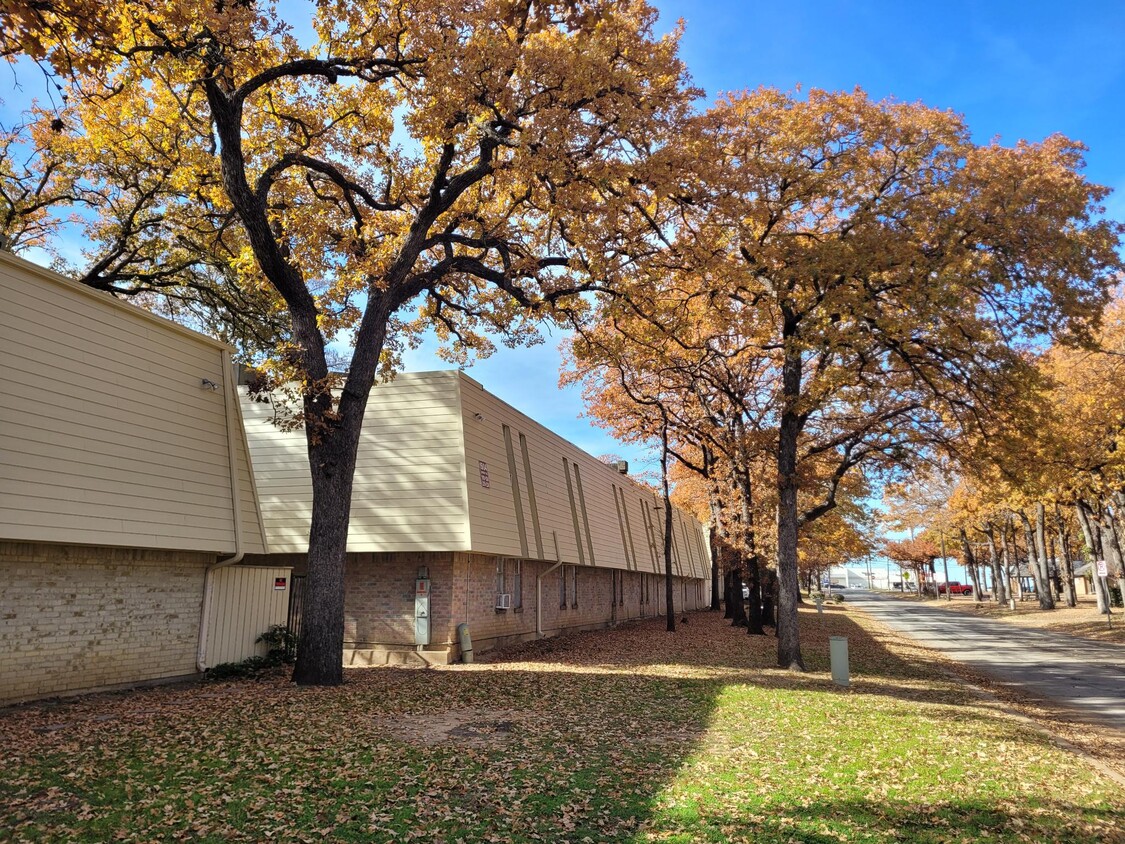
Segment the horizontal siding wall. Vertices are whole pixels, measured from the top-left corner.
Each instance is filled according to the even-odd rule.
[[[273,625],[286,625],[292,573],[289,567],[268,567],[231,566],[218,569],[212,574],[211,606],[208,619],[206,666],[211,667],[225,663],[238,662],[256,655],[265,656],[267,645],[256,643],[256,639]],[[275,588],[278,579],[284,580],[284,588]]]
[[[349,552],[430,551],[459,550],[468,546],[465,494],[465,467],[455,371],[399,375],[394,381],[374,387],[366,412],[357,460],[348,546]],[[313,494],[303,431],[282,431],[273,421],[275,413],[272,403],[252,401],[241,389],[242,403],[257,488],[270,551],[283,553],[307,551]]]
[[[495,397],[471,379],[461,375],[462,418],[465,432],[466,468],[473,552],[554,561],[557,536],[559,557],[564,563],[647,572],[663,572],[663,513],[659,497]],[[673,521],[673,570],[676,576],[707,578],[710,565],[697,520],[676,508]],[[541,554],[534,539],[536,513],[543,546]],[[521,512],[527,549],[525,554],[518,524]],[[480,480],[480,463],[487,466],[488,486]],[[512,441],[512,458],[506,445]],[[531,490],[536,498],[532,507]]]
[[[263,554],[269,551],[264,525],[259,510],[259,498],[256,479],[250,457],[249,447],[246,435],[246,427],[242,412],[239,387],[234,386],[232,402],[237,430],[235,440],[235,452],[242,523],[242,533],[243,549],[247,554]],[[237,379],[232,372],[231,379]]]
[[[19,540],[227,552],[235,546],[221,345],[102,295],[0,252],[0,352],[5,362],[0,378],[0,538]],[[241,503],[248,534],[259,532],[252,496]],[[217,391],[202,388],[203,378],[220,385]]]

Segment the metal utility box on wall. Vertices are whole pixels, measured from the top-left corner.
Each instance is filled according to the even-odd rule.
[[[430,581],[427,569],[421,568],[415,583],[415,644],[419,646],[429,646],[431,634],[430,627]]]
[[[264,567],[232,566],[215,570],[211,600],[212,604],[208,625],[207,651],[206,662],[209,667],[224,663],[241,661],[251,656],[264,654],[264,646],[254,641],[274,625],[286,625],[292,569],[288,567]]]

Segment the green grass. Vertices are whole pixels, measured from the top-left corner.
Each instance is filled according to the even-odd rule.
[[[278,676],[257,681],[101,696],[0,712],[5,777],[0,778],[0,839],[22,841],[317,841],[830,842],[1125,841],[1118,787],[1026,727],[967,694],[900,643],[868,629],[852,610],[834,609],[822,616],[802,614],[808,675],[793,675],[771,668],[774,640],[750,637],[703,613],[671,636],[657,622],[534,644],[494,664],[436,670],[374,669],[350,672],[342,689],[297,689]],[[845,691],[827,679],[827,636],[849,635],[855,683]]]

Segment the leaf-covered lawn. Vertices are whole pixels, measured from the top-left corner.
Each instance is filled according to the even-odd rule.
[[[297,689],[280,676],[238,683],[156,689],[12,709],[0,713],[5,775],[0,780],[0,839],[54,841],[653,841],[838,842],[1115,841],[1125,827],[1119,788],[1033,731],[989,708],[854,611],[834,607],[823,616],[802,612],[809,675],[791,675],[771,668],[775,640],[750,637],[707,612],[696,614],[673,635],[659,621],[533,643],[479,665],[426,670],[380,668],[351,671],[342,689]],[[841,691],[827,677],[827,635],[849,635],[854,685]]]

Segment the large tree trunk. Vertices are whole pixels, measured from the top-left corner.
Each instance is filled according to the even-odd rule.
[[[725,537],[725,533],[719,485],[712,472],[712,459],[710,450],[704,445],[703,450],[703,460],[708,482],[708,494],[712,525],[710,533],[711,565],[711,596],[710,611],[719,611],[722,607],[722,599],[720,593],[720,566],[719,553],[720,541]]]
[[[1002,535],[1004,550],[1005,569],[1010,583],[1014,584],[1015,590],[1015,598],[1022,602],[1024,596],[1022,579],[1020,575],[1020,567],[1018,550],[1015,535],[1014,519],[1009,515],[1003,526]]]
[[[968,539],[967,533],[964,528],[960,528],[960,535],[964,557],[966,562],[966,568],[971,579],[974,592],[974,598],[976,602],[983,602],[982,592],[983,593],[981,581],[978,573],[977,560]]]
[[[353,415],[340,421],[339,426],[317,436],[314,432],[321,424],[314,418],[306,422],[313,495],[308,558],[308,573],[302,614],[301,637],[292,679],[299,685],[339,685],[343,679],[344,574],[354,469],[362,415]]]
[[[1110,574],[1115,576],[1117,589],[1125,605],[1125,579],[1116,576],[1116,573],[1125,570],[1125,555],[1122,551],[1114,520],[1108,506],[1102,510],[1104,515],[1100,527],[1103,534],[1102,548],[1106,553],[1106,558]],[[1107,591],[1107,607],[1113,604]],[[1106,589],[1110,589],[1107,578]]]
[[[952,601],[952,590],[949,588],[948,565],[944,532],[943,527],[939,531],[940,551],[943,562],[943,575],[945,579],[947,601]]]
[[[1104,559],[1100,536],[1095,528],[1094,515],[1092,509],[1086,502],[1079,500],[1074,506],[1089,554],[1090,562],[1095,563],[1099,559]],[[1108,596],[1103,588],[1100,578],[1095,573],[1090,576],[1093,582],[1098,612],[1104,614],[1109,612]]]
[[[710,611],[719,611],[722,607],[722,598],[720,592],[720,584],[721,580],[719,566],[719,544],[714,526],[709,533],[709,542],[711,553],[711,594]]]
[[[748,622],[746,612],[746,603],[742,589],[743,577],[741,567],[731,564],[728,569],[727,584],[728,604],[727,615],[731,620],[731,627],[745,627]],[[728,555],[733,558],[736,553],[728,548]],[[741,562],[741,554],[737,557]]]
[[[1115,547],[1111,530],[1100,519],[1095,521],[1095,529],[1098,534],[1102,552],[1109,571],[1114,571],[1121,554]],[[1112,601],[1108,579],[1099,578],[1095,572],[1094,579],[1101,589],[1106,608],[1106,613],[1109,614],[1112,610]]]
[[[990,561],[992,572],[994,599],[1001,605],[1008,601],[1008,588],[1002,560],[996,544],[994,527],[990,521],[985,526],[985,533],[989,547]]]
[[[1024,511],[1020,509],[1019,516],[1022,526],[1027,551],[1028,567],[1033,579],[1040,608],[1044,608],[1043,603],[1043,595],[1045,590],[1049,588],[1041,577],[1041,571],[1037,557],[1037,549],[1035,545],[1034,530],[1029,519]]]
[[[773,570],[768,567],[763,567],[762,572],[762,617],[763,625],[773,628],[776,636],[776,605],[777,579]]]
[[[1111,569],[1116,581],[1116,585],[1124,608],[1125,606],[1125,555],[1122,551],[1120,540],[1120,533],[1121,525],[1120,512],[1125,506],[1125,493],[1118,492],[1113,496],[1114,506],[1107,509],[1107,513],[1114,537],[1114,544],[1116,551],[1116,567]]]
[[[720,587],[721,579],[721,557],[723,540],[721,522],[714,522],[718,505],[717,501],[712,504],[712,517],[714,523],[710,532],[711,566],[711,601],[710,610],[715,611],[722,609],[722,599]]]
[[[764,635],[762,616],[762,588],[761,567],[756,554],[750,554],[746,559],[747,583],[749,595],[747,601],[747,627],[749,635]]]
[[[668,441],[668,424],[666,416],[662,428],[661,477],[664,512],[664,556],[666,603],[666,628],[668,632],[675,632],[676,626],[674,599],[673,568],[672,564],[673,520],[668,471],[669,446]]]
[[[1069,532],[1059,504],[1056,502],[1054,507],[1056,528],[1058,536],[1061,561],[1058,567],[1062,580],[1065,602],[1068,607],[1077,607],[1077,601],[1074,580],[1073,560]]]
[[[749,606],[747,620],[748,633],[752,635],[764,635],[762,620],[762,591],[760,565],[757,553],[753,506],[753,493],[744,449],[740,448],[740,465],[736,468],[742,514],[742,522],[744,530],[745,562],[749,595],[748,600]]]
[[[1045,508],[1041,501],[1035,504],[1035,545],[1038,575],[1036,581],[1040,609],[1055,609],[1054,591],[1049,567],[1045,529]]]
[[[1063,597],[1063,589],[1059,569],[1056,549],[1057,545],[1048,529],[1045,533],[1048,564],[1049,579],[1052,585],[1053,595],[1056,602],[1061,601]]]
[[[787,344],[782,371],[783,406],[780,420],[777,459],[777,483],[778,497],[777,512],[778,638],[778,665],[783,668],[804,671],[799,639],[797,601],[799,592],[797,546],[798,541],[797,482],[797,459],[798,439],[801,425],[798,410],[802,377],[802,360],[800,351]],[[785,332],[792,344],[792,329]]]

